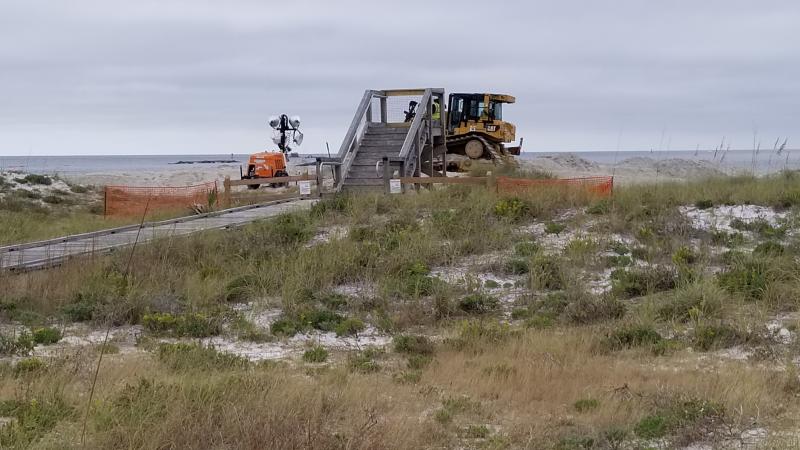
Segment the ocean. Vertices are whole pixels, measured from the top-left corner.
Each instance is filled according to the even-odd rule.
[[[181,155],[119,155],[97,156],[0,156],[0,171],[17,170],[33,173],[68,175],[124,171],[131,172],[167,170],[180,167],[191,168],[191,164],[181,166],[174,164],[181,161],[233,160],[232,165],[245,164],[249,155],[245,154],[208,154],[198,155],[185,154]],[[678,159],[709,161],[721,170],[727,173],[746,171],[762,174],[788,169],[800,169],[800,153],[796,150],[784,150],[779,154],[772,150],[761,150],[757,156],[752,150],[734,150],[717,152],[709,151],[689,151],[673,150],[669,151],[594,151],[568,152],[587,160],[612,167],[630,158],[650,158],[654,160]],[[523,152],[520,159],[532,159],[540,156],[562,154],[567,152]],[[310,155],[301,154],[299,158],[310,158]]]

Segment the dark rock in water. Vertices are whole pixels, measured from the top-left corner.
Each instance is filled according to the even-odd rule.
[[[188,161],[184,161],[182,160],[177,162],[171,163],[169,164],[208,164],[231,163],[238,163],[241,161],[235,160],[206,160]]]

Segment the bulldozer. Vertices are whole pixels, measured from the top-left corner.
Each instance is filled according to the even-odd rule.
[[[300,120],[297,116],[290,118],[284,114],[280,116],[270,118],[269,125],[276,131],[272,141],[278,146],[278,151],[254,153],[250,155],[246,172],[240,167],[240,175],[241,179],[275,178],[288,176],[287,163],[287,157],[291,151],[289,135],[291,133],[291,141],[298,145],[302,145],[303,135],[299,130]],[[288,183],[270,183],[270,187],[282,187]],[[258,189],[260,184],[250,184],[248,189]]]
[[[509,95],[486,93],[454,93],[449,95],[446,119],[447,141],[447,171],[468,172],[483,164],[517,166],[514,156],[521,154],[522,138],[518,146],[507,146],[503,144],[515,142],[516,126],[503,120],[503,104],[515,104],[515,98]]]

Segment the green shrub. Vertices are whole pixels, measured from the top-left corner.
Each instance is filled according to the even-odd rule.
[[[350,354],[348,358],[348,366],[352,371],[362,373],[374,373],[380,371],[381,367],[375,359],[376,354],[374,351],[366,350],[365,351],[357,352]]]
[[[533,289],[539,290],[543,289],[548,290],[556,290],[565,288],[564,273],[562,269],[562,262],[557,257],[543,254],[539,254],[531,260],[530,265],[531,287]]]
[[[734,255],[728,268],[717,275],[719,285],[731,293],[743,295],[747,300],[758,300],[762,299],[767,289],[768,285],[780,278],[779,267],[779,261],[774,258],[752,257],[740,256]]]
[[[540,251],[540,246],[536,242],[530,241],[524,241],[517,243],[514,247],[514,254],[519,257],[528,258],[526,257],[531,257]]]
[[[45,175],[29,174],[22,178],[17,178],[14,180],[21,184],[44,185],[52,185],[52,179]]]
[[[612,291],[616,294],[625,298],[631,298],[674,289],[677,283],[677,275],[673,269],[655,266],[643,269],[618,269],[611,273],[612,285]]]
[[[540,329],[548,328],[554,326],[554,321],[552,317],[536,314],[531,317],[525,321],[525,325],[527,328]]]
[[[576,292],[569,297],[569,302],[564,309],[562,316],[565,321],[569,323],[581,325],[604,322],[603,321],[618,319],[624,316],[626,309],[624,304],[614,297],[606,295],[600,296],[591,295],[584,292]]]
[[[459,301],[459,309],[469,314],[483,314],[494,311],[498,306],[499,303],[497,299],[488,295],[480,293],[474,293],[476,294],[471,294],[463,298]]]
[[[11,412],[15,420],[0,428],[0,448],[28,448],[58,425],[61,421],[74,416],[74,410],[62,396],[60,392],[55,392],[41,397],[15,403]]]
[[[279,216],[271,220],[262,222],[257,225],[259,232],[267,234],[275,246],[288,245],[294,245],[308,241],[314,234],[314,228],[308,215],[301,213],[287,213]]]
[[[293,336],[303,329],[303,325],[294,318],[282,317],[273,322],[270,327],[270,331],[273,335],[289,337]]]
[[[219,352],[212,346],[205,346],[201,344],[193,343],[177,343],[173,344],[163,343],[158,345],[157,354],[158,360],[172,370],[180,372],[188,371],[190,372],[212,370],[234,370],[249,366],[249,361],[242,357],[232,354]]]
[[[345,317],[332,311],[324,309],[310,309],[300,313],[299,318],[300,322],[305,325],[306,330],[308,327],[318,330],[328,332],[334,332],[345,321]]]
[[[682,246],[672,255],[672,259],[673,263],[680,266],[683,265],[689,265],[693,264],[698,261],[699,257],[690,247],[686,246]]]
[[[495,345],[508,339],[512,336],[513,332],[508,324],[495,321],[478,320],[461,321],[456,327],[457,333],[457,337],[446,339],[446,343],[456,349],[461,350],[469,349],[478,347],[482,345]]]
[[[630,253],[630,249],[625,243],[618,241],[614,241],[609,244],[609,249],[618,255],[622,256]]]
[[[657,315],[661,320],[685,322],[690,319],[692,313],[699,314],[705,318],[713,318],[718,317],[722,310],[726,297],[725,292],[711,282],[697,282],[680,287],[671,295],[655,306]]]
[[[255,287],[258,285],[258,277],[252,274],[244,274],[236,277],[227,283],[224,289],[224,297],[226,302],[243,302],[249,300],[254,294]]]
[[[508,274],[515,275],[520,275],[529,273],[530,269],[528,260],[519,258],[513,258],[506,261],[504,265],[503,271]]]
[[[598,399],[587,398],[589,399],[580,399],[576,401],[573,405],[573,407],[577,412],[582,413],[589,412],[595,410],[599,407],[600,403]]]
[[[652,347],[658,345],[663,339],[660,334],[651,327],[642,325],[630,325],[612,331],[606,335],[603,346],[611,350],[619,350],[640,347]]]
[[[311,363],[321,363],[326,361],[328,357],[328,351],[324,347],[320,346],[315,346],[305,351],[302,357],[304,361]]]
[[[602,215],[608,213],[611,209],[611,205],[608,199],[603,199],[594,203],[587,208],[586,211],[588,214],[597,215]]]
[[[668,431],[666,418],[660,415],[648,415],[640,420],[634,427],[634,433],[639,437],[643,439],[656,439],[664,437]]]
[[[46,368],[46,364],[41,359],[34,357],[19,360],[14,367],[14,374],[17,376],[21,376],[26,374],[30,374],[39,372]]]
[[[36,344],[47,345],[54,344],[61,340],[62,336],[61,331],[55,328],[49,327],[40,328],[34,329],[33,334],[33,339]]]
[[[419,370],[423,369],[429,365],[433,360],[432,356],[426,355],[417,354],[413,355],[409,355],[407,361],[407,365],[408,369],[415,370]]]
[[[65,200],[61,197],[54,195],[47,195],[42,198],[42,201],[49,204],[60,204],[65,202]]]
[[[470,425],[460,431],[461,436],[467,439],[484,439],[488,438],[491,433],[489,429],[486,425]]]
[[[566,229],[566,225],[561,224],[554,222],[547,222],[545,225],[544,229],[545,233],[550,234],[559,234],[565,230]]]
[[[65,305],[62,309],[62,313],[71,321],[76,322],[83,322],[92,320],[96,313],[97,305],[84,300],[78,302]]]
[[[427,337],[418,335],[398,335],[393,338],[393,346],[395,351],[399,353],[412,354],[429,355],[433,353],[434,349],[433,345]]]
[[[495,289],[500,288],[500,284],[497,281],[490,279],[484,281],[483,286],[488,289]]]
[[[16,336],[0,334],[0,355],[9,356],[24,356],[30,354],[35,345],[31,334],[25,331]]]
[[[605,262],[607,267],[625,267],[630,266],[634,263],[631,257],[626,255],[607,255],[605,258]]]
[[[765,256],[782,256],[785,252],[785,248],[779,243],[772,241],[767,241],[757,245],[753,251],[754,255]]]
[[[349,336],[356,335],[362,331],[366,328],[364,322],[357,318],[347,318],[342,321],[335,327],[335,331],[337,336]]]
[[[732,327],[722,323],[718,324],[705,324],[697,326],[694,331],[692,339],[692,344],[702,351],[706,351],[727,348],[744,343],[747,339],[747,335]]]
[[[695,202],[694,206],[699,209],[703,210],[708,209],[713,207],[714,205],[713,201],[709,199],[700,199]]]
[[[504,198],[497,201],[494,206],[494,212],[496,216],[506,218],[513,220],[519,220],[528,215],[531,209],[529,205],[524,201],[518,198]]]
[[[194,337],[198,338],[219,335],[221,328],[218,321],[204,314],[196,313],[186,313],[178,315],[167,313],[152,313],[146,314],[142,317],[142,325],[148,331],[156,335],[167,335],[177,337]]]

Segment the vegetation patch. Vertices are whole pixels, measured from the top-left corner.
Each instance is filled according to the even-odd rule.
[[[249,361],[242,357],[227,353],[219,352],[212,346],[206,346],[196,343],[177,343],[173,344],[165,343],[160,343],[157,349],[157,357],[160,362],[172,370],[179,372],[208,371],[215,370],[233,370],[243,368],[249,366]]]
[[[593,411],[597,409],[600,405],[599,400],[592,398],[588,398],[584,399],[580,399],[573,403],[573,407],[577,412],[581,413],[585,413]]]
[[[657,303],[656,308],[657,315],[660,319],[668,321],[687,322],[691,317],[718,318],[727,299],[726,293],[714,284],[706,281],[701,281],[682,286],[662,300]]]
[[[35,328],[32,335],[35,343],[43,345],[49,345],[54,344],[61,340],[62,336],[61,331],[56,328],[49,327]]]
[[[632,298],[668,290],[674,289],[677,283],[677,274],[673,269],[659,266],[654,266],[642,269],[618,269],[611,273],[612,286],[612,290],[615,294],[625,298]]]
[[[518,221],[528,216],[531,210],[530,205],[525,201],[519,198],[504,198],[497,201],[494,206],[494,212],[496,216],[513,220],[514,221]]]
[[[56,426],[60,422],[71,417],[74,413],[73,408],[69,405],[60,392],[53,392],[47,395],[7,405],[2,409],[9,409],[5,413],[11,415],[15,420],[4,426],[0,427],[0,448],[28,448]]]
[[[212,336],[220,334],[221,326],[219,319],[200,313],[186,313],[177,315],[169,313],[152,313],[146,314],[142,317],[142,324],[145,329],[155,335],[162,336],[185,337],[192,337],[199,338]]]
[[[18,335],[12,335],[0,334],[0,355],[9,356],[26,356],[32,351],[35,345],[32,335],[24,330]]]
[[[745,343],[748,339],[748,335],[727,324],[721,323],[716,324],[700,324],[694,330],[691,343],[701,351],[706,351],[722,349]]]
[[[481,293],[473,293],[461,299],[458,304],[461,311],[470,314],[485,314],[496,310],[500,302],[495,297]]]
[[[431,355],[434,351],[434,347],[430,339],[424,336],[416,335],[401,334],[394,337],[393,340],[393,347],[396,352],[406,354],[412,355],[416,354],[421,355]]]
[[[305,362],[314,363],[322,363],[326,361],[329,354],[327,350],[323,347],[318,345],[309,349],[304,352],[302,358]]]

